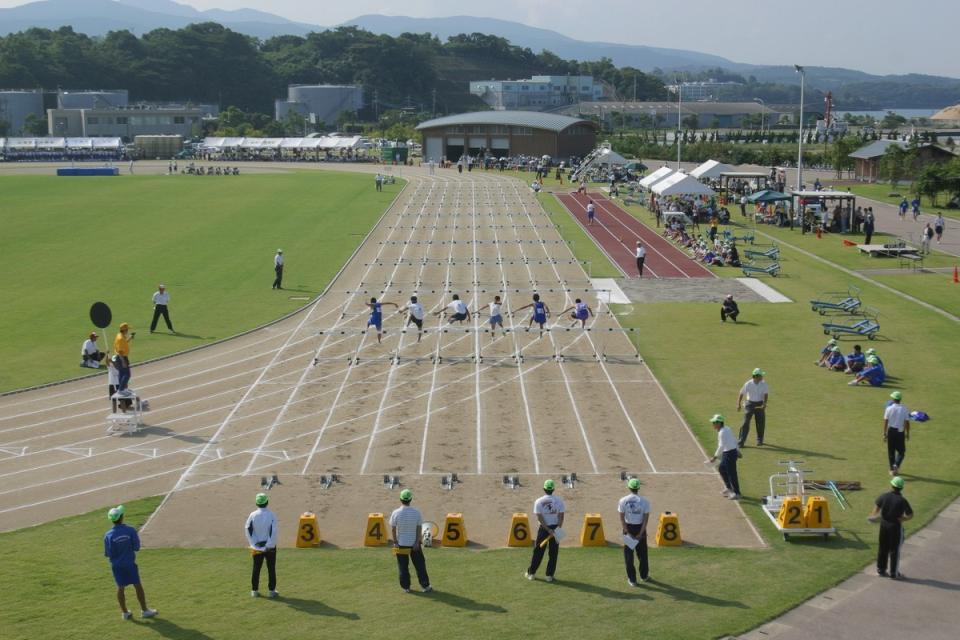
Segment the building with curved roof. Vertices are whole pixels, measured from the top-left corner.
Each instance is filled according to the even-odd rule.
[[[555,114],[523,111],[483,111],[438,118],[421,123],[417,128],[423,137],[423,159],[438,161],[445,159],[455,162],[465,153],[473,156],[488,155],[499,157],[522,155],[539,156],[546,155],[563,160],[572,156],[582,157],[588,154],[596,145],[597,127],[592,121]]]

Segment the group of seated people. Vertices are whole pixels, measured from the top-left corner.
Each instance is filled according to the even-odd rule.
[[[836,339],[832,339],[821,349],[820,358],[814,363],[821,367],[855,376],[848,384],[853,387],[865,382],[872,386],[881,386],[885,381],[886,375],[884,366],[875,349],[871,348],[863,352],[859,344],[855,345],[852,353],[844,355]]]
[[[739,253],[734,243],[721,240],[718,236],[712,240],[700,234],[692,235],[688,234],[684,224],[678,220],[674,220],[668,225],[663,234],[666,238],[674,242],[687,251],[688,255],[701,263],[717,266],[741,266]]]
[[[202,166],[196,167],[191,163],[180,173],[192,175],[240,175],[240,171],[239,167],[225,167],[215,166],[206,168]]]

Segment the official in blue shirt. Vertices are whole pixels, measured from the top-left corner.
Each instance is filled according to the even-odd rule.
[[[117,587],[117,599],[121,609],[123,621],[131,618],[131,614],[126,606],[125,587],[129,585],[133,585],[140,605],[142,618],[150,618],[157,615],[157,611],[147,606],[145,594],[141,584],[138,568],[135,561],[136,553],[140,548],[140,539],[135,529],[123,523],[125,508],[122,504],[109,510],[108,517],[115,525],[104,535],[104,554],[110,561],[113,574]]]

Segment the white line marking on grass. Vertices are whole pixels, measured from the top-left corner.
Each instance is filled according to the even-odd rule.
[[[743,277],[744,278],[736,278],[736,280],[762,297],[769,302],[774,303],[790,303],[794,301],[778,292],[767,284],[756,279]]]

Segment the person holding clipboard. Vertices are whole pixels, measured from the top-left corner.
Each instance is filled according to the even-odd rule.
[[[648,499],[638,494],[640,482],[637,478],[632,478],[626,483],[630,493],[619,500],[618,509],[624,541],[623,549],[628,583],[631,587],[637,587],[637,576],[633,558],[635,553],[639,559],[640,573],[640,581],[649,582],[648,550],[646,536],[650,510],[650,504]]]
[[[547,546],[548,558],[546,573],[546,582],[553,582],[559,553],[559,541],[563,536],[561,529],[563,524],[565,508],[563,500],[553,495],[555,488],[555,482],[551,479],[544,481],[544,495],[535,501],[534,512],[539,522],[539,527],[530,564],[524,575],[529,580],[534,580],[537,571],[542,561],[545,549]]]

